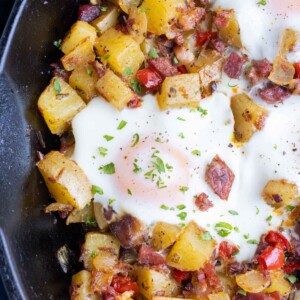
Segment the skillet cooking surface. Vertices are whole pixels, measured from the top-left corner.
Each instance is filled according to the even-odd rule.
[[[10,299],[68,299],[68,287],[70,276],[64,275],[55,257],[55,251],[66,243],[73,249],[78,248],[78,242],[82,238],[80,227],[76,226],[66,227],[63,221],[55,220],[53,216],[45,215],[42,211],[50,201],[48,193],[40,176],[35,167],[37,150],[44,152],[58,147],[58,140],[50,135],[36,107],[36,103],[39,95],[48,83],[50,78],[49,64],[59,58],[59,52],[53,45],[53,41],[63,37],[73,21],[78,4],[76,0],[53,0],[49,1],[39,0],[31,0],[25,1],[17,0],[0,43],[0,171],[0,260],[1,274]],[[45,139],[46,148],[43,148],[38,138],[39,130]]]

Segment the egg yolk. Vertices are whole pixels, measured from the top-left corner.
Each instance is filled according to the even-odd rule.
[[[117,175],[117,184],[122,192],[129,192],[141,201],[153,201],[157,203],[166,203],[174,205],[184,199],[184,195],[181,191],[183,187],[187,187],[189,180],[189,164],[187,158],[182,153],[169,143],[159,143],[152,139],[147,138],[134,147],[130,146],[123,150],[122,154],[116,162],[116,169],[120,170]]]

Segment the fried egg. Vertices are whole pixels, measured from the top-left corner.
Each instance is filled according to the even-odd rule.
[[[218,232],[218,223],[225,222],[228,226],[226,239],[238,245],[242,250],[236,258],[243,261],[252,257],[256,249],[256,245],[262,234],[281,225],[284,215],[279,215],[261,198],[261,192],[269,179],[285,179],[300,185],[300,159],[299,155],[300,143],[300,96],[292,96],[282,104],[268,105],[257,99],[269,112],[264,129],[254,134],[250,141],[239,148],[232,142],[234,121],[230,106],[230,98],[233,92],[243,92],[247,84],[243,80],[235,81],[236,89],[231,87],[229,78],[223,75],[223,79],[216,92],[211,97],[201,100],[199,109],[184,108],[160,111],[155,96],[150,95],[144,96],[142,107],[135,109],[125,109],[120,112],[100,97],[93,99],[84,110],[75,117],[72,124],[76,144],[73,158],[82,168],[87,175],[92,185],[100,187],[101,192],[96,193],[95,200],[107,205],[111,205],[117,213],[127,212],[135,216],[148,225],[163,221],[182,226],[192,220],[208,230],[217,241],[224,239]],[[242,41],[249,56],[258,59],[266,57],[273,60],[276,55],[280,33],[287,27],[300,30],[300,26],[292,16],[296,14],[295,10],[280,12],[279,1],[271,1],[265,6],[258,5],[256,0],[231,1],[221,0],[215,2],[215,6],[235,9],[240,23]],[[221,200],[205,181],[206,168],[217,154],[229,167],[236,176],[229,196],[228,201]],[[207,211],[203,212],[196,207],[194,198],[201,193],[206,193],[214,206]]]

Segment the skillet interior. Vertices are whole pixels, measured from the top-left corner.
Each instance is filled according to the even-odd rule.
[[[46,205],[50,203],[50,198],[41,177],[35,167],[37,149],[44,152],[58,147],[58,140],[50,134],[36,108],[36,103],[39,95],[48,83],[51,76],[49,72],[49,64],[59,59],[59,53],[53,45],[54,40],[62,38],[72,23],[78,6],[78,0],[53,0],[49,1],[41,0],[31,0],[25,1],[17,0],[0,44],[0,54],[2,58],[0,66],[0,235],[0,261],[1,273],[10,299],[67,299],[70,275],[64,275],[55,257],[55,251],[66,243],[72,248],[76,249],[82,234],[79,226],[71,226],[67,227],[59,220],[55,220],[53,216],[45,215],[42,211]],[[39,130],[43,135],[46,145],[45,150],[40,144],[38,138]]]

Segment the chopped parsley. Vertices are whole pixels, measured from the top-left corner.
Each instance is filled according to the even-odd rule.
[[[266,220],[267,222],[268,220],[268,222],[272,220],[273,216],[272,218],[272,215],[271,215],[267,217]]]
[[[253,239],[249,240],[246,242],[249,244],[255,245],[258,245],[259,243],[257,240]]]
[[[173,62],[176,66],[179,62],[176,56],[174,56],[173,58]]]
[[[295,275],[291,275],[285,274],[284,277],[292,284],[293,284],[297,281],[297,277]]]
[[[87,70],[87,74],[91,77],[93,77],[93,71],[89,68],[85,69]]]
[[[262,0],[256,3],[258,4],[256,5],[261,6],[266,6],[267,5],[267,1],[266,0]]]
[[[163,204],[159,207],[164,210],[168,210],[171,209],[167,206]]]
[[[98,255],[97,254],[95,250],[93,252],[92,250],[91,257],[94,258]]]
[[[260,214],[259,213],[259,210],[256,206],[256,215]]]
[[[127,189],[127,193],[130,195],[132,195],[132,193],[130,189]]]
[[[130,82],[132,89],[139,95],[141,95],[142,94],[142,90],[141,83],[136,79],[131,79]]]
[[[139,134],[137,133],[136,132],[133,136],[133,140],[131,146],[132,147],[136,146],[139,141]]]
[[[159,58],[159,56],[157,52],[156,48],[152,48],[148,53],[148,56],[151,58]]]
[[[97,222],[96,221],[93,217],[89,216],[86,218],[86,219],[85,223],[92,226],[97,226]]]
[[[59,49],[61,49],[61,45],[62,41],[60,38],[59,40],[55,40],[53,43],[53,45]]]
[[[113,204],[116,200],[117,199],[109,199],[108,202],[109,205]]]
[[[104,165],[99,167],[99,171],[100,169],[103,173],[104,174],[110,175],[115,174],[115,167],[114,163],[110,163],[106,165]]]
[[[185,186],[182,186],[182,188],[181,186],[179,190],[183,193],[186,193],[184,192],[188,191],[189,188]]]
[[[234,229],[234,232],[235,230],[238,234],[240,231],[239,229],[236,225],[233,229]]]
[[[109,59],[110,58],[110,54],[108,54],[98,57],[97,58],[101,60],[102,59]]]
[[[287,211],[290,212],[293,210],[294,210],[295,206],[291,205],[287,205],[286,208]]]
[[[158,172],[160,174],[165,172],[165,166],[163,161],[159,156],[158,158],[156,155],[155,160],[156,161],[152,162],[154,166]]]
[[[102,137],[107,140],[105,141],[110,141],[115,138],[113,136],[105,135]]]
[[[239,215],[239,213],[237,211],[233,210],[229,210],[228,213],[232,215]]]
[[[208,241],[212,240],[212,235],[211,237],[210,231],[209,233],[208,231],[200,235],[201,239],[205,241]]]
[[[123,77],[127,77],[128,76],[133,75],[133,74],[132,70],[128,67],[126,67],[122,74]]]
[[[187,207],[183,204],[181,204],[175,207],[179,210],[182,210],[186,208]]]
[[[247,292],[244,290],[241,289],[237,291],[237,294],[244,295],[242,296],[247,296]]]
[[[60,94],[61,90],[61,87],[58,79],[55,79],[54,82],[53,86],[55,91],[56,95]]]
[[[201,151],[196,149],[197,150],[193,150],[192,153],[192,154],[197,156],[201,156]]]
[[[215,225],[215,229],[219,236],[224,237],[228,236],[231,232],[232,228],[233,229],[232,225],[226,222],[220,222]]]
[[[100,8],[101,12],[106,12],[108,9],[108,7],[102,6]]]
[[[136,174],[138,174],[142,172],[142,168],[141,168],[135,163],[133,163],[134,167],[133,172]]]
[[[105,157],[107,154],[108,149],[103,147],[99,147],[98,150],[99,154],[103,157]]]
[[[104,193],[103,189],[96,185],[92,185],[92,193],[95,194],[103,195]]]
[[[278,146],[276,144],[272,147],[276,150],[278,149]]]
[[[117,128],[117,130],[120,130],[124,128],[127,124],[127,122],[123,120],[119,123],[119,124]]]
[[[183,139],[185,138],[184,134],[182,133],[181,132],[178,136]]]
[[[178,214],[177,215],[178,218],[179,216],[180,220],[184,221],[186,219],[187,215],[187,213],[185,212],[181,212]]]
[[[186,121],[184,118],[178,117],[177,116],[177,120],[184,121]]]
[[[139,8],[138,7],[138,12],[141,13],[147,11],[151,10],[150,9],[150,8],[145,7],[141,8],[143,7]]]
[[[208,114],[207,110],[202,108],[199,106],[197,109],[198,112],[200,112],[201,116],[202,117],[206,116]]]
[[[249,234],[245,234],[242,236],[246,239],[248,239],[249,238]]]

